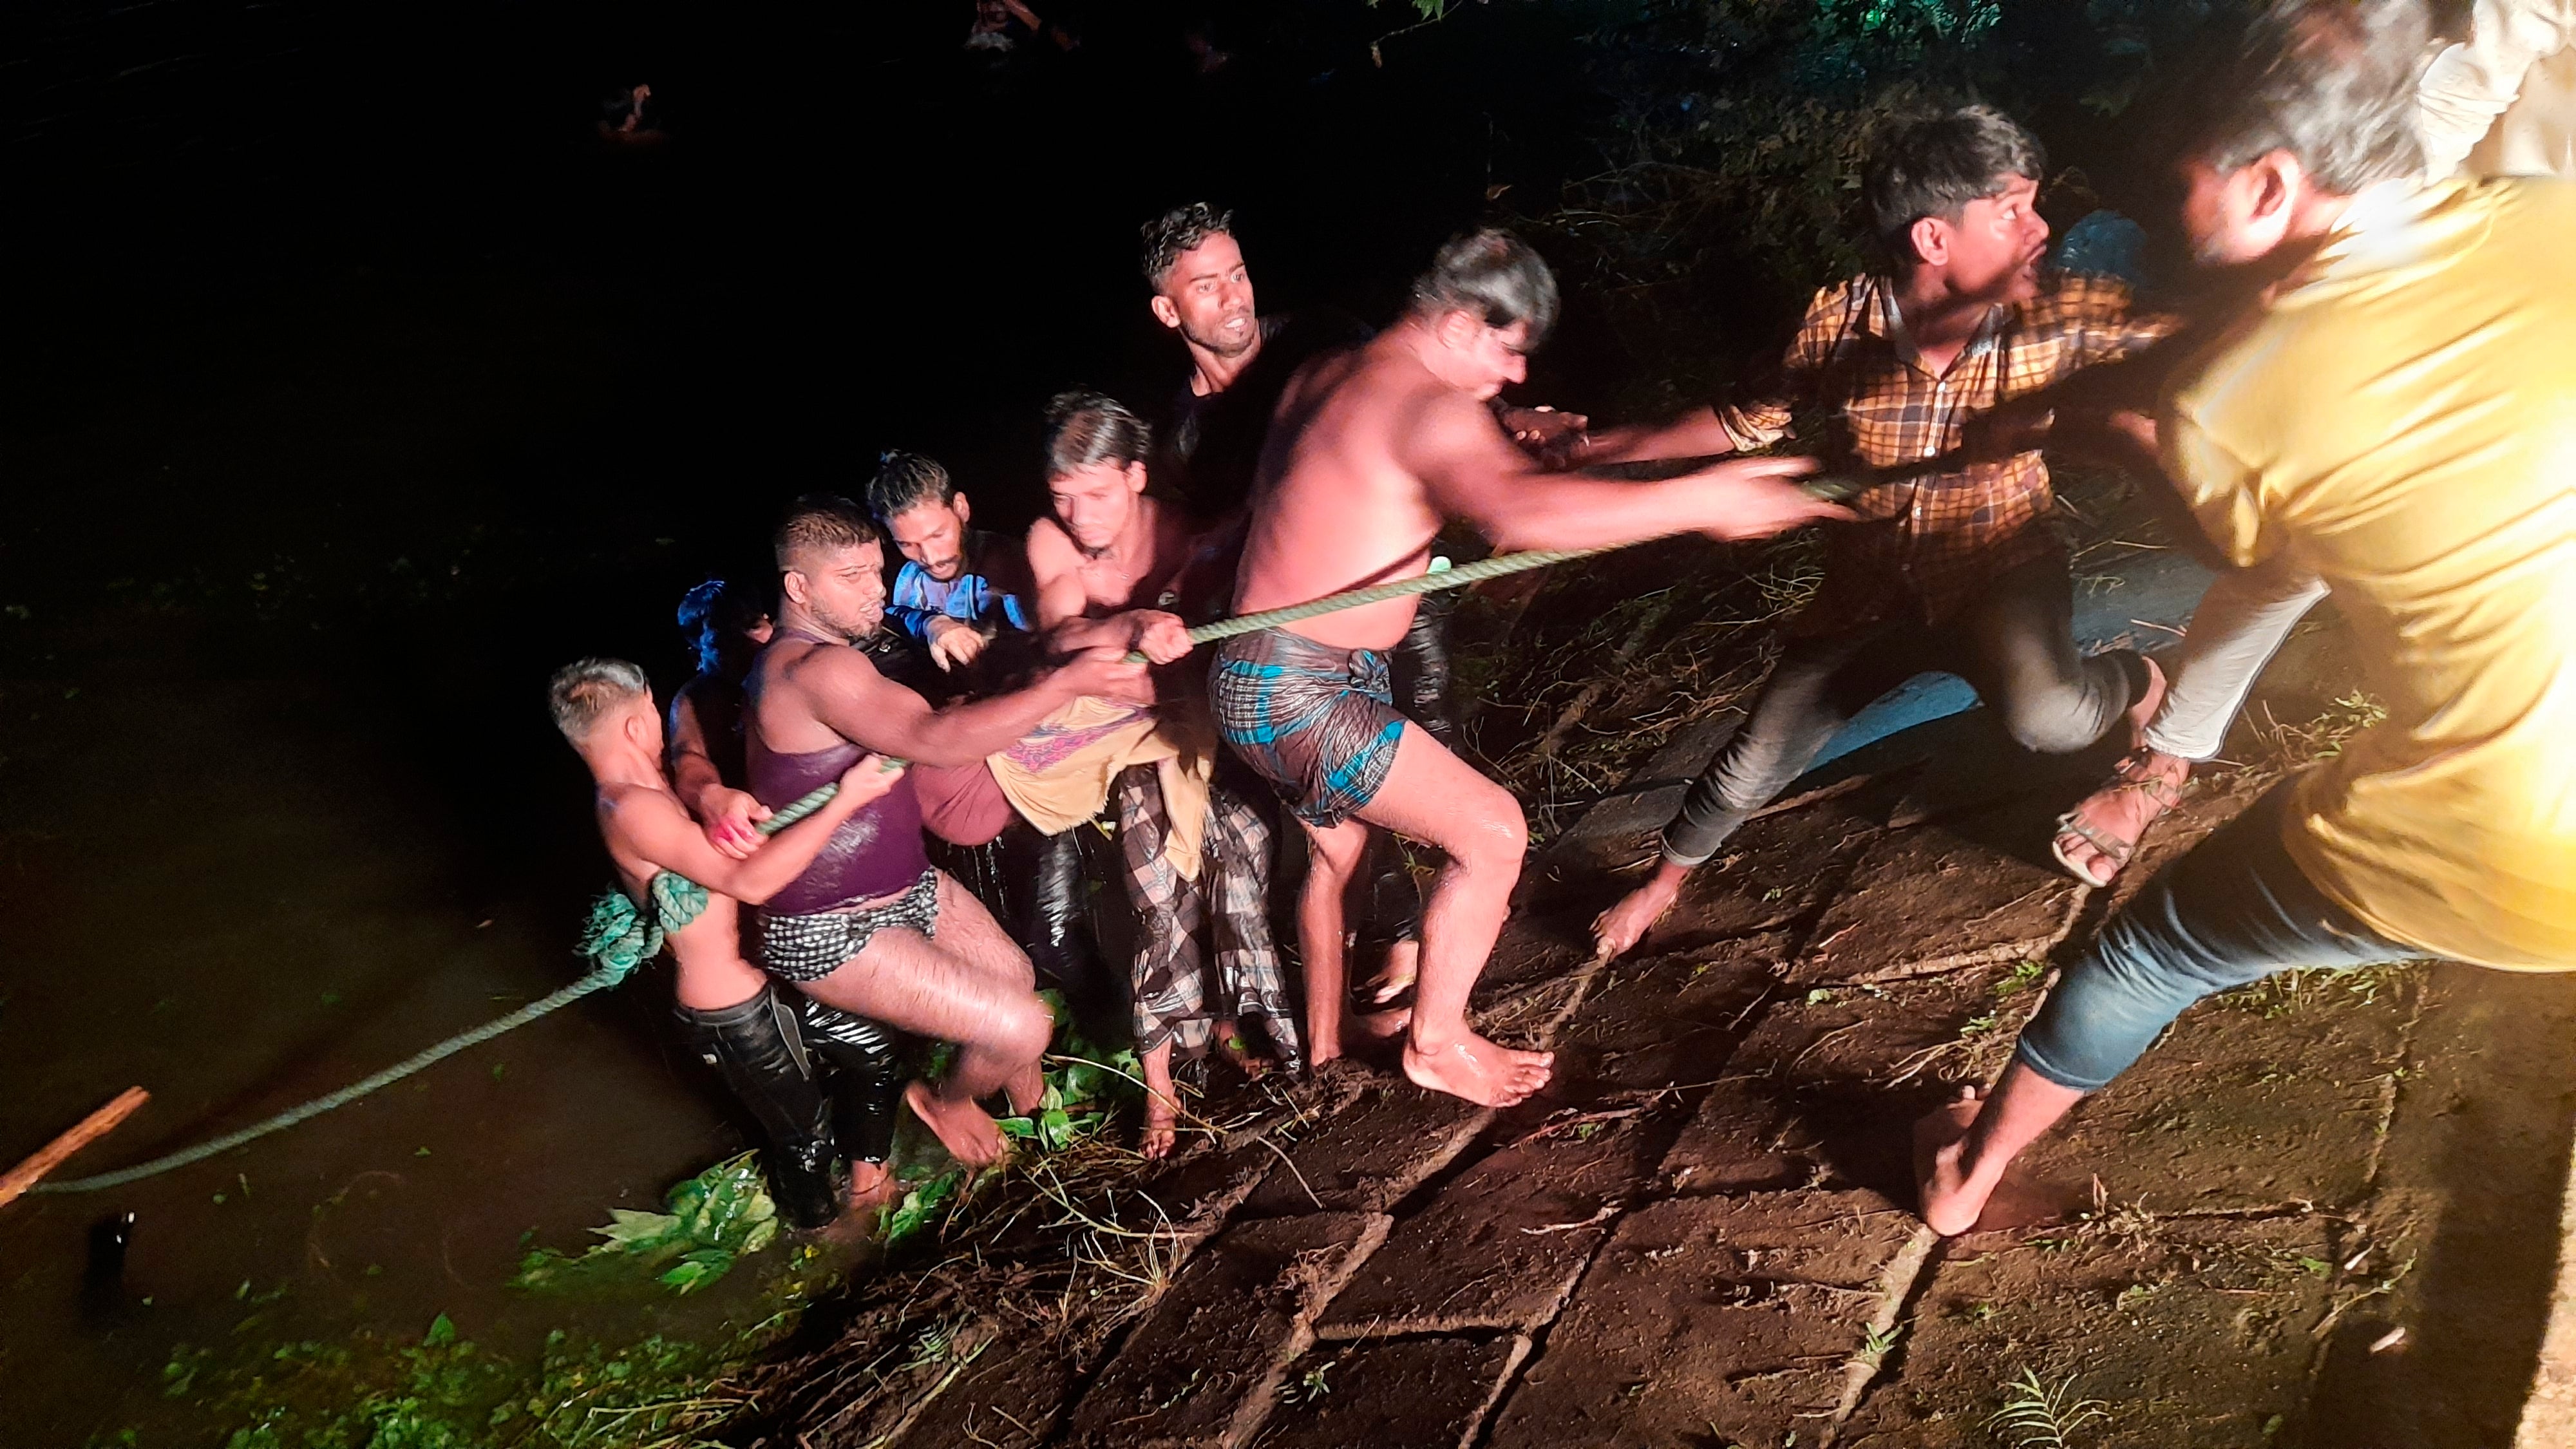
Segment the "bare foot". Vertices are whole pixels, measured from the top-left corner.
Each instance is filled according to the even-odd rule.
[[[1956,1100],[1919,1119],[1914,1128],[1914,1155],[1920,1195],[1921,1214],[1925,1223],[1944,1238],[1973,1230],[1996,1184],[1972,1184],[1959,1165],[1965,1137],[1984,1105],[1975,1087],[1964,1087]]]
[[[1031,1062],[1023,1073],[1016,1075],[1004,1084],[1004,1092],[1014,1115],[1029,1115],[1038,1109],[1044,1097],[1045,1087],[1041,1062]]]
[[[1647,881],[1597,917],[1593,924],[1596,960],[1613,960],[1635,947],[1645,934],[1671,909],[1679,895],[1687,870],[1662,863]]]
[[[914,1082],[906,1088],[905,1100],[915,1115],[928,1127],[954,1158],[971,1167],[983,1167],[1000,1160],[1006,1144],[996,1122],[971,1100],[951,1100],[938,1095],[924,1083]]]
[[[2148,826],[2180,802],[2190,769],[2190,761],[2142,746],[2120,760],[2113,780],[2082,800],[2059,819],[2060,830],[2052,840],[2052,854],[2072,874],[2096,887],[2108,885],[2130,858]]]
[[[1248,1080],[1258,1081],[1267,1075],[1273,1065],[1270,1059],[1254,1054],[1235,1023],[1222,1021],[1215,1024],[1215,1038],[1220,1050]]]
[[[901,1185],[885,1164],[854,1161],[850,1164],[850,1187],[847,1202],[848,1210],[861,1213],[895,1202],[901,1191]]]
[[[1390,945],[1379,973],[1361,988],[1362,997],[1373,1004],[1383,1006],[1414,987],[1418,971],[1420,945],[1417,940],[1398,940]]]
[[[1140,1145],[1140,1153],[1147,1161],[1158,1161],[1170,1154],[1177,1141],[1177,1105],[1171,1097],[1162,1092],[1149,1090],[1146,1101],[1143,1133]]]
[[[1553,1053],[1510,1050],[1469,1031],[1439,1049],[1426,1051],[1408,1042],[1403,1055],[1403,1071],[1416,1084],[1492,1107],[1514,1106],[1545,1085],[1552,1070]]]

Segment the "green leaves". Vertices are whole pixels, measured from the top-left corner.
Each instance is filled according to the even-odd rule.
[[[775,1208],[751,1152],[715,1165],[674,1187],[665,1199],[666,1212],[610,1209],[611,1223],[590,1230],[604,1240],[576,1258],[545,1248],[527,1254],[512,1285],[532,1292],[648,1277],[683,1295],[722,1278],[738,1257],[759,1252],[775,1240],[779,1231]]]
[[[723,1276],[733,1264],[734,1254],[723,1249],[701,1249],[685,1254],[679,1263],[659,1276],[658,1281],[684,1295]]]
[[[964,1182],[964,1171],[954,1169],[914,1186],[885,1217],[884,1240],[889,1247],[918,1232],[928,1225]],[[1004,1120],[1004,1130],[1017,1136],[1034,1130],[1025,1117]],[[1013,1124],[1018,1124],[1020,1130],[1013,1133]]]
[[[678,1228],[679,1220],[676,1216],[625,1209],[610,1209],[612,1221],[608,1226],[591,1229],[593,1233],[615,1244],[631,1247],[648,1244],[660,1240]]]

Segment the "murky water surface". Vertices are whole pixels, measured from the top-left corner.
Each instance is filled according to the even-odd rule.
[[[62,1173],[100,1172],[182,1146],[332,1089],[563,984],[584,965],[569,953],[578,901],[476,869],[475,836],[508,820],[460,821],[371,747],[365,705],[316,685],[237,682],[79,687],[15,678],[0,689],[0,801],[8,823],[0,863],[0,1051],[10,1086],[0,1097],[0,1143],[37,1144],[133,1083],[153,1092],[149,1106]],[[669,984],[656,971],[323,1118],[167,1176],[98,1194],[25,1198],[0,1223],[0,1365],[11,1444],[74,1444],[133,1425],[211,1428],[162,1391],[173,1348],[420,1333],[440,1312],[493,1351],[528,1355],[559,1325],[623,1340],[654,1332],[702,1334],[754,1304],[760,1271],[741,1270],[699,1297],[599,1304],[522,1294],[505,1286],[530,1243],[578,1251],[612,1206],[652,1208],[664,1187],[741,1145],[715,1091],[662,1028]],[[126,1210],[137,1217],[121,1286],[105,1295],[83,1285],[90,1224]]]

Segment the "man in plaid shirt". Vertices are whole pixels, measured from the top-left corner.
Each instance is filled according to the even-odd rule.
[[[1810,763],[1837,730],[1875,697],[1930,668],[1964,675],[2022,746],[2069,753],[2151,713],[2164,687],[2156,666],[2132,650],[2080,657],[2072,637],[2069,556],[2054,526],[2048,468],[2034,448],[1942,471],[1920,471],[1867,490],[1849,503],[1861,519],[1828,532],[1826,575],[1816,597],[1789,626],[1789,640],[1749,720],[1693,787],[1666,833],[1657,873],[1595,922],[1597,948],[1612,957],[1632,947],[1677,898],[1683,878]],[[2044,161],[2036,139],[1992,108],[1971,105],[1895,127],[1871,159],[1863,192],[1877,241],[1895,263],[1890,274],[1866,274],[1818,293],[1778,366],[1730,402],[1655,428],[1595,436],[1584,462],[1756,449],[1790,436],[1793,412],[1827,413],[1821,450],[1831,465],[1886,469],[1961,452],[1978,420],[2085,367],[2137,352],[2175,330],[2172,319],[2132,314],[2126,288],[2106,278],[2041,275],[2048,229],[2033,206]]]

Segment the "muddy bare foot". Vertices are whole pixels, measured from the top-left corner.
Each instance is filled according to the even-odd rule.
[[[1162,1092],[1149,1090],[1146,1099],[1143,1133],[1140,1143],[1140,1153],[1147,1161],[1159,1161],[1170,1154],[1177,1141],[1177,1106],[1171,1097]]]
[[[1975,1087],[1963,1088],[1958,1099],[1916,1121],[1914,1132],[1914,1153],[1922,1219],[1937,1233],[1948,1238],[1974,1229],[1995,1184],[1971,1184],[1959,1164],[1966,1135],[1984,1104]]]
[[[1016,1075],[1004,1084],[1004,1092],[1014,1115],[1027,1115],[1037,1110],[1046,1092],[1041,1062],[1031,1062],[1023,1073]]]
[[[901,1193],[900,1183],[885,1164],[853,1161],[850,1165],[850,1185],[846,1206],[851,1212],[863,1214],[893,1202]]]
[[[1596,918],[1593,924],[1596,960],[1613,960],[1634,948],[1647,932],[1670,911],[1680,893],[1684,873],[1660,866],[1649,880]]]
[[[1361,999],[1382,1007],[1413,988],[1416,981],[1420,951],[1419,941],[1400,940],[1390,945],[1379,973],[1360,988]]]
[[[1001,1159],[1006,1145],[996,1122],[971,1100],[942,1098],[924,1083],[916,1082],[906,1087],[906,1103],[956,1160],[971,1167],[983,1167]]]
[[[1255,1054],[1235,1024],[1230,1022],[1218,1022],[1215,1029],[1215,1039],[1221,1052],[1248,1080],[1259,1081],[1269,1073],[1274,1064],[1269,1058]]]
[[[1403,1072],[1416,1084],[1490,1107],[1510,1107],[1546,1085],[1552,1070],[1553,1053],[1508,1049],[1470,1032],[1436,1050],[1426,1051],[1409,1043],[1403,1054]]]

